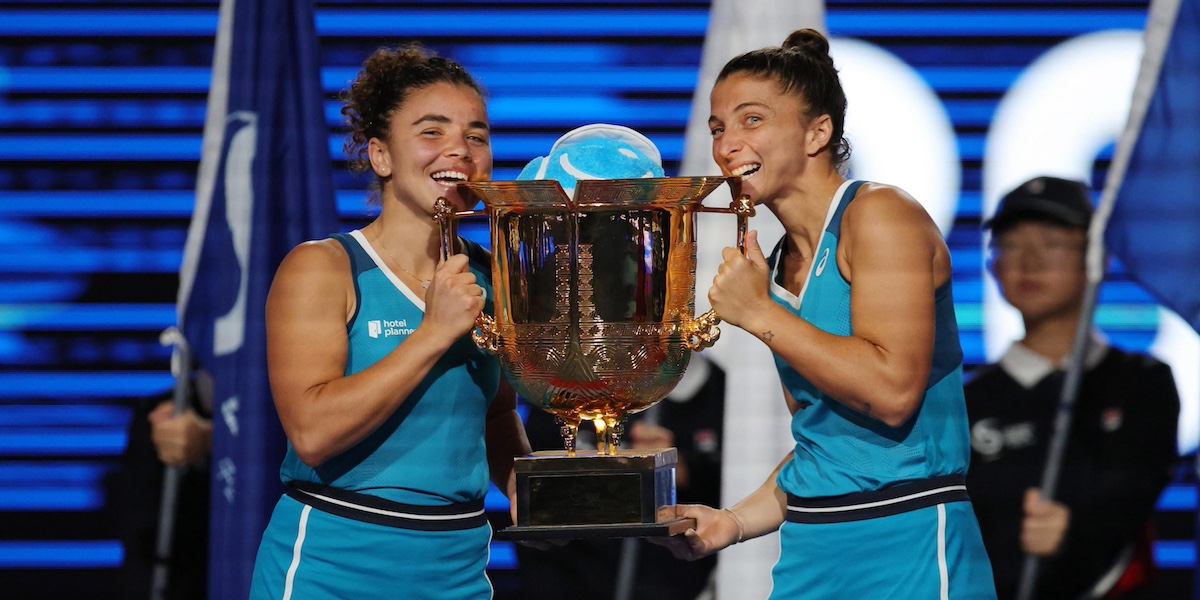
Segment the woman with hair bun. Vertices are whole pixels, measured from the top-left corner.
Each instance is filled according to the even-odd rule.
[[[917,201],[898,187],[846,179],[841,169],[850,155],[843,133],[846,100],[824,35],[808,29],[794,32],[781,46],[752,51],[730,60],[719,75],[711,94],[713,156],[725,176],[741,177],[743,192],[778,216],[786,233],[766,258],[753,231],[748,237],[745,256],[728,247],[708,295],[718,317],[755,335],[772,350],[789,408],[795,447],[757,491],[728,509],[680,506],[680,515],[696,518],[698,527],[666,541],[680,558],[695,559],[739,542],[780,529],[781,556],[773,571],[773,598],[968,599],[995,598],[991,571],[964,483],[970,450],[962,380],[962,357],[951,292],[951,256],[934,222]]]
[[[490,598],[493,591],[485,573],[492,530],[482,509],[489,478],[513,495],[512,459],[529,451],[512,390],[502,382],[498,361],[475,347],[468,335],[480,310],[492,311],[489,257],[479,245],[459,239],[459,253],[442,262],[440,235],[433,218],[435,201],[442,196],[461,211],[468,208],[455,187],[462,181],[489,181],[492,165],[488,118],[482,89],[458,63],[429,54],[416,44],[372,53],[343,99],[351,131],[345,146],[352,168],[374,173],[373,195],[381,214],[363,229],[296,246],[278,269],[267,302],[268,366],[273,398],[289,443],[280,474],[287,487],[264,533],[256,561],[251,597],[257,599],[395,598],[441,600]]]

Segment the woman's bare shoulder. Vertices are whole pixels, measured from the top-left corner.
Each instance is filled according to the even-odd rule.
[[[285,258],[280,267],[280,271],[288,270],[309,271],[338,270],[348,265],[349,257],[343,245],[330,237],[326,239],[307,241],[300,244],[293,248]]]
[[[936,226],[928,212],[914,197],[904,190],[892,185],[869,182],[864,184],[857,194],[853,202],[846,208],[845,219],[848,223],[862,226],[866,229],[873,229],[879,226],[896,226],[915,227],[933,234],[937,232]]]
[[[322,293],[336,292],[351,284],[350,259],[344,247],[335,239],[323,239],[301,243],[292,249],[277,269],[272,287],[306,295],[313,292]]]
[[[857,209],[860,211],[864,209],[871,210],[897,210],[902,211],[917,208],[924,211],[920,204],[911,194],[899,187],[892,185],[874,182],[865,182],[859,190],[853,203],[847,208],[847,212]]]
[[[880,249],[898,260],[900,254],[909,255],[912,260],[924,260],[923,256],[945,254],[945,244],[937,225],[922,205],[903,189],[891,185],[867,183],[845,211],[842,230],[848,256],[855,250],[860,254],[873,248]]]

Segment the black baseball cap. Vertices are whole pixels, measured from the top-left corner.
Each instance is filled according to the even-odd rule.
[[[1093,212],[1087,184],[1078,181],[1046,176],[1039,176],[1027,181],[1005,195],[1001,200],[994,215],[982,225],[996,232],[1004,230],[1020,222],[1029,220],[1048,221],[1075,228],[1088,228]]]

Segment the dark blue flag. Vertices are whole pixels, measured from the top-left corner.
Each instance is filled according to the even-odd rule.
[[[267,379],[264,306],[275,270],[291,248],[306,240],[322,238],[339,229],[320,78],[319,49],[310,0],[222,0],[195,209],[181,270],[179,320],[199,368],[212,375],[214,383],[210,567],[210,599],[247,598],[258,545],[273,507],[283,489],[277,474],[286,444],[270,393]]]
[[[1121,141],[1133,144],[1127,166],[1121,179],[1105,234],[1106,246],[1123,262],[1131,277],[1200,332],[1200,141],[1200,51],[1200,0],[1154,0],[1146,36],[1146,54],[1134,99],[1130,127]],[[1139,128],[1137,121],[1139,100],[1146,108]]]

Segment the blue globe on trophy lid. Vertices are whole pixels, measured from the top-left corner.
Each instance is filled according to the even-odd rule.
[[[557,180],[568,195],[573,195],[577,180],[605,179],[664,178],[661,155],[655,144],[643,134],[625,126],[598,123],[583,126],[566,133],[553,144],[548,155],[531,160],[518,175],[517,180]]]

